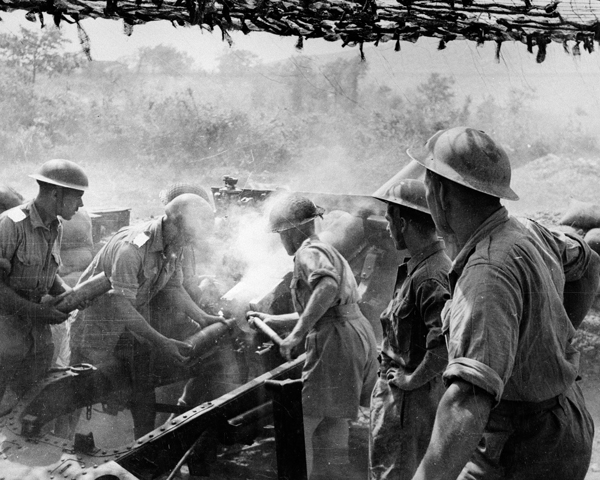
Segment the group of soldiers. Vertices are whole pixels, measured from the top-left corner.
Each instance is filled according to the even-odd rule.
[[[533,221],[511,217],[500,201],[519,199],[510,187],[511,167],[505,151],[485,133],[472,128],[458,127],[437,132],[409,165],[372,195],[386,204],[388,229],[396,248],[410,254],[398,271],[393,297],[381,317],[383,340],[378,346],[372,327],[361,312],[356,281],[349,264],[335,248],[319,239],[314,220],[325,212],[308,198],[291,194],[278,200],[269,213],[270,226],[294,260],[291,292],[295,311],[282,315],[248,311],[248,319],[260,318],[277,332],[287,332],[279,348],[283,357],[291,360],[293,348],[304,342],[307,356],[302,371],[302,402],[308,475],[312,480],[355,478],[349,456],[349,421],[357,417],[360,406],[370,408],[369,477],[374,480],[419,479],[584,479],[591,456],[593,425],[578,385],[578,353],[572,345],[574,334],[595,297],[600,273],[600,258],[580,238],[547,229]],[[186,286],[186,268],[193,268],[194,251],[203,252],[203,241],[213,229],[214,212],[207,199],[195,192],[180,192],[166,199],[164,216],[119,231],[98,253],[79,281],[104,272],[113,289],[83,308],[80,323],[81,341],[75,342],[74,360],[109,366],[126,342],[139,341],[163,362],[184,365],[192,347],[184,339],[223,318],[200,309],[193,286]],[[46,373],[53,352],[49,326],[65,321],[68,315],[55,307],[72,289],[58,276],[61,220],[69,220],[80,207],[89,179],[78,165],[65,160],[51,160],[33,176],[40,185],[37,198],[0,215],[0,398],[8,385],[20,396]],[[152,428],[155,417],[143,408],[134,414],[137,437]],[[196,404],[201,387],[190,380],[180,401],[184,405]],[[136,390],[141,403],[154,399],[152,390]]]
[[[423,152],[412,155],[414,161],[372,195],[387,204],[388,230],[398,250],[406,250],[410,257],[399,267],[393,297],[382,315],[383,341],[377,349],[368,323],[357,308],[356,284],[344,259],[315,235],[314,220],[322,212],[304,196],[281,201],[271,212],[271,225],[294,260],[292,290],[296,314],[274,316],[252,311],[275,330],[292,321],[293,329],[280,346],[282,354],[289,358],[291,348],[306,337],[307,360],[304,367],[302,399],[309,479],[355,478],[348,467],[348,421],[356,418],[360,406],[370,404],[369,474],[371,480],[453,479],[584,479],[590,462],[594,428],[578,383],[578,354],[571,342],[597,292],[600,270],[600,258],[581,238],[545,228],[532,220],[510,217],[500,199],[518,200],[510,185],[511,169],[507,153],[485,133],[472,128],[458,127],[437,132],[427,143]],[[380,352],[378,369],[373,362],[375,351]]]

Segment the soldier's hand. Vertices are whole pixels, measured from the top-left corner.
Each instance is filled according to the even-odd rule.
[[[390,386],[394,386],[399,388],[402,390],[411,390],[414,388],[411,381],[411,376],[407,374],[400,369],[393,368],[388,370],[386,374],[386,378]]]
[[[189,345],[176,340],[171,339],[167,339],[160,347],[165,356],[169,358],[177,363],[184,364],[189,358],[183,355],[182,355],[179,348],[180,344]]]
[[[292,333],[285,338],[280,345],[280,353],[287,361],[291,361],[293,359],[292,352],[293,348],[301,342],[302,338],[298,338]]]
[[[191,344],[186,342],[175,340],[171,340],[176,344],[180,354],[184,356],[185,357],[189,357],[191,354],[193,348]]]
[[[70,295],[74,292],[73,288],[72,288],[64,284],[65,291],[59,295],[50,298],[48,301],[51,305],[58,305],[62,300]],[[92,304],[93,300],[87,300],[75,305],[75,309],[82,310],[86,308]]]
[[[261,312],[249,311],[246,313],[246,317],[250,326],[256,329],[255,325],[253,323],[253,318],[256,317],[263,321],[264,323],[273,328],[274,319],[272,315]]]
[[[28,315],[32,322],[44,324],[61,324],[69,318],[69,313],[64,313],[56,309],[52,303],[42,303],[40,304],[36,304],[34,308],[30,311]]]

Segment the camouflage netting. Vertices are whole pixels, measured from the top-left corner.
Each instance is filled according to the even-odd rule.
[[[440,38],[439,48],[444,48],[447,42],[456,39],[465,39],[478,42],[492,41],[497,43],[498,54],[503,41],[512,40],[523,42],[531,52],[536,49],[538,62],[544,61],[547,43],[553,41],[562,42],[566,50],[578,55],[582,47],[591,52],[594,48],[594,41],[600,41],[600,0],[535,1],[527,0],[491,2],[472,0],[429,1],[425,0],[365,0],[361,1],[341,0],[51,0],[3,0],[0,9],[8,11],[15,9],[27,10],[31,20],[43,12],[53,15],[57,24],[61,21],[76,22],[85,17],[120,18],[124,20],[126,32],[130,32],[135,24],[158,20],[168,20],[179,25],[197,25],[211,30],[219,26],[225,39],[229,40],[228,31],[234,30],[266,32],[282,36],[298,36],[300,48],[304,38],[322,38],[333,41],[341,40],[346,44],[360,44],[370,42],[396,41],[396,48],[400,49],[400,40],[415,41],[422,36]]]

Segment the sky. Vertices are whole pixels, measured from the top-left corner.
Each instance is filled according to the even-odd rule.
[[[228,44],[222,40],[219,28],[212,33],[197,27],[174,27],[170,22],[160,21],[135,26],[131,36],[126,36],[123,32],[123,24],[120,20],[84,19],[81,24],[91,40],[91,52],[93,60],[114,60],[133,54],[138,48],[146,46],[152,47],[161,44],[170,45],[191,55],[199,66],[206,69],[216,68],[218,57],[226,53],[230,48]],[[258,32],[245,35],[240,32],[232,32],[234,43],[233,50],[240,49],[249,50],[256,54],[265,62],[280,60],[299,53],[295,47],[297,39],[294,37],[284,38]],[[0,32],[17,34],[21,25],[28,28],[39,28],[40,24],[27,21],[24,12],[17,11],[9,13],[1,12]],[[305,42],[304,54],[332,53],[340,50],[341,44],[315,40]],[[76,26],[63,23],[61,27],[67,37],[71,39],[74,45],[79,45]],[[52,24],[52,19],[48,18],[45,23]]]
[[[515,42],[504,42],[500,62],[495,61],[495,44],[489,42],[483,47],[478,47],[474,42],[462,41],[450,42],[445,50],[438,52],[436,39],[421,38],[415,43],[402,42],[401,52],[395,52],[393,42],[383,43],[379,47],[367,46],[365,50],[371,71],[377,72],[377,82],[402,90],[422,82],[432,71],[453,77],[456,91],[461,96],[470,95],[476,103],[488,95],[501,97],[511,89],[530,90],[534,93],[540,110],[557,115],[564,111],[580,111],[591,129],[600,128],[600,85],[600,48],[592,54],[583,51],[580,57],[565,54],[561,45],[553,43],[549,46],[546,61],[539,65],[523,44]],[[197,27],[175,27],[169,22],[161,21],[135,26],[131,36],[125,36],[121,20],[87,19],[81,22],[91,41],[91,55],[94,60],[117,60],[134,54],[138,48],[164,44],[186,52],[194,59],[197,66],[207,70],[214,70],[218,64],[218,58],[228,52],[235,53],[241,50],[252,51],[264,64],[301,55],[329,55],[345,51],[359,59],[358,48],[342,47],[340,42],[329,42],[319,39],[305,40],[302,52],[295,48],[296,38],[253,32],[247,35],[240,32],[232,32],[233,46],[222,40],[219,28],[212,33]],[[18,33],[20,25],[38,30],[40,24],[27,21],[23,10],[1,14],[0,33]],[[72,48],[79,48],[76,26],[63,23],[61,29],[72,42]],[[45,23],[53,25],[49,17]]]
[[[436,39],[421,38],[414,44],[403,42],[401,52],[393,52],[393,42],[367,48],[367,60],[380,74],[381,82],[388,84],[401,83],[405,78],[434,71],[454,77],[459,94],[495,94],[511,88],[535,89],[547,108],[562,108],[564,104],[592,112],[600,110],[600,51],[590,54],[582,50],[580,58],[565,54],[561,45],[553,43],[549,47],[546,61],[540,65],[535,62],[535,55],[529,54],[522,43],[507,42],[503,45],[500,62],[495,61],[495,45],[489,42],[483,47],[477,47],[474,42],[460,41],[449,42],[447,50],[438,51]],[[137,49],[144,46],[149,47],[166,44],[188,53],[199,67],[209,70],[216,68],[220,55],[245,49],[257,55],[262,62],[267,63],[301,55],[322,55],[351,51],[358,57],[358,48],[342,47],[340,42],[329,42],[319,39],[305,40],[303,51],[295,49],[296,38],[255,32],[245,35],[240,32],[231,32],[234,43],[232,47],[222,40],[219,28],[212,33],[197,27],[175,27],[169,22],[161,21],[135,26],[130,37],[123,34],[123,24],[120,20],[86,19],[81,24],[91,39],[91,55],[94,60],[116,60],[134,54]],[[0,32],[18,33],[20,25],[37,30],[41,24],[27,21],[23,10],[9,13],[0,12]],[[73,49],[78,48],[77,28],[63,22],[61,28],[67,37],[71,39]],[[45,23],[52,25],[49,17]]]

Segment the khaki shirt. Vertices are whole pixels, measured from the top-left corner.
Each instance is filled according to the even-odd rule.
[[[62,223],[57,219],[48,226],[45,226],[35,205],[32,201],[3,212],[0,216],[0,258],[8,261],[12,267],[7,279],[8,286],[24,298],[38,303],[44,295],[48,294],[55,281],[58,269],[61,263],[60,254],[60,247],[62,236]]]
[[[420,365],[424,358],[427,350],[436,348],[444,343],[442,331],[441,312],[446,302],[450,297],[448,276],[452,263],[444,251],[444,242],[438,241],[427,247],[399,267],[393,299],[380,317],[383,329],[382,356],[382,368],[400,367],[411,373]]]
[[[138,311],[143,314],[143,309],[158,292],[164,289],[179,289],[182,284],[182,271],[181,266],[182,250],[168,252],[163,242],[162,217],[142,224],[126,227],[117,232],[99,252],[80,278],[79,283],[103,271],[112,284],[112,290],[99,298],[89,307],[83,311],[82,319],[76,327],[74,335],[76,343],[87,358],[97,364],[113,356],[113,351],[121,335],[127,328],[127,318],[120,318],[121,313],[115,309],[112,297],[116,295],[126,297]]]
[[[126,227],[117,232],[99,252],[80,278],[80,283],[103,271],[111,283],[114,294],[121,295],[129,299],[133,304],[137,308],[147,305],[157,292],[165,288],[179,288],[182,284],[182,248],[172,252],[167,252],[163,242],[162,217],[139,225]]]
[[[294,268],[291,289],[295,309],[300,315],[304,311],[315,287],[322,278],[327,277],[333,278],[338,285],[338,290],[336,294],[331,300],[330,306],[344,305],[359,302],[359,297],[356,282],[349,264],[340,254],[335,255],[332,251],[333,247],[321,241],[318,236],[314,235],[305,240],[296,253],[294,259]]]
[[[538,402],[552,398],[566,391],[574,381],[578,372],[579,354],[572,345],[575,331],[563,306],[563,294],[565,282],[579,280],[587,269],[591,255],[589,247],[582,240],[549,230],[530,220],[510,217],[503,206],[485,221],[471,237],[455,259],[450,278],[452,297],[442,314],[444,330],[448,337],[449,364],[443,376],[447,383],[458,377],[485,390],[494,396],[496,400]]]

